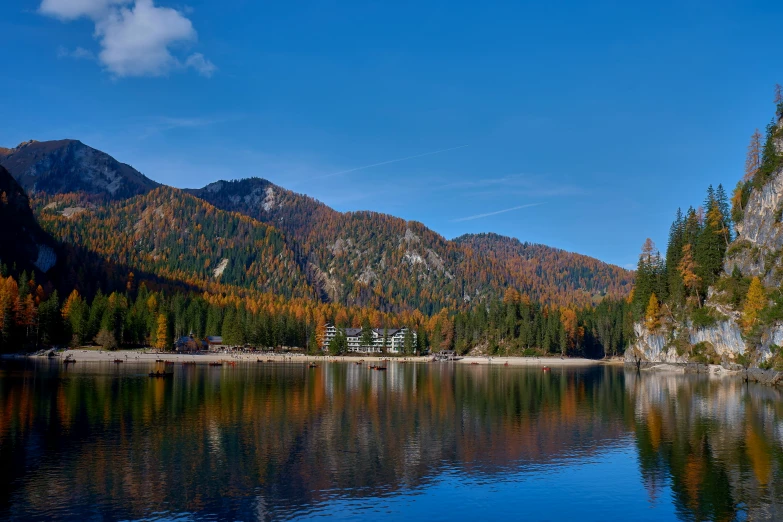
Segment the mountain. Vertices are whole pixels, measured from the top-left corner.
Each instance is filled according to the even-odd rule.
[[[427,314],[501,296],[510,286],[544,303],[561,306],[587,306],[606,295],[625,296],[630,290],[632,273],[597,260],[541,245],[530,245],[494,234],[467,236],[449,241],[420,223],[370,211],[340,213],[313,198],[287,190],[261,178],[215,182],[201,189],[180,190],[162,186],[106,154],[74,140],[23,143],[12,149],[0,149],[0,165],[5,166],[34,200],[42,225],[60,241],[94,251],[121,265],[192,283],[215,283],[214,271],[220,272],[219,283],[288,295],[313,295],[322,301],[370,307],[383,311],[418,309]]]
[[[36,208],[40,224],[62,243],[76,246],[97,254],[117,265],[203,288],[209,287],[219,291],[222,286],[278,295],[288,298],[314,296],[282,235],[277,229],[240,214],[221,210],[200,199],[174,188],[162,186],[149,192],[123,200],[95,202],[83,194],[61,194],[36,198]]]
[[[82,192],[104,199],[112,200],[121,199],[148,192],[159,185],[126,164],[120,163],[107,154],[83,144],[78,140],[62,140],[41,142],[32,140],[21,144],[11,149],[0,148],[0,165],[6,168],[28,194],[44,193],[50,194]]]
[[[38,224],[32,210],[27,196],[22,188],[14,179],[6,169],[0,166],[0,231],[0,261],[8,266],[16,265],[20,270],[30,270],[37,269],[44,273],[50,270],[55,264],[57,260],[56,246],[54,241]]]
[[[239,212],[275,226],[283,231],[314,287],[324,299],[387,308],[407,304],[432,314],[442,307],[457,307],[467,302],[501,295],[509,285],[529,294],[531,298],[558,305],[587,305],[604,295],[625,296],[631,289],[632,273],[588,257],[541,245],[524,244],[515,239],[493,234],[466,236],[449,241],[421,224],[374,212],[338,212],[312,198],[289,191],[257,177],[236,181],[220,181],[189,192],[223,209]]]

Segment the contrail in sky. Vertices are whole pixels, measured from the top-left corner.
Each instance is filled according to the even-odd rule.
[[[459,146],[435,151],[420,154],[381,162],[332,173],[316,177],[316,179],[326,178],[334,176],[353,172],[384,165],[408,160],[455,150],[467,147],[468,145]]]
[[[478,219],[508,212],[525,208],[537,206],[543,203],[533,203],[531,204],[521,205],[510,208],[492,212],[470,216],[451,220],[453,222],[460,222]]]

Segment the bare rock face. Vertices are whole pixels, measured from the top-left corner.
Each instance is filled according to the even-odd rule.
[[[694,345],[700,342],[709,343],[720,357],[725,355],[731,359],[737,354],[744,354],[746,350],[746,345],[742,337],[741,330],[735,321],[731,318],[724,321],[720,321],[711,327],[705,328],[699,328],[689,327],[688,332],[690,344]]]
[[[625,355],[626,362],[633,362],[637,358],[647,361],[655,362],[678,363],[683,363],[687,362],[687,356],[679,356],[675,347],[670,344],[666,336],[660,333],[651,333],[640,323],[634,324],[634,331],[636,338],[635,343],[626,350]]]
[[[783,225],[781,221],[781,210],[783,210],[783,169],[781,169],[759,190],[753,190],[745,207],[742,221],[735,225],[737,236],[724,262],[724,271],[730,274],[736,266],[744,276],[758,276],[766,286],[779,285],[783,279]],[[778,152],[783,154],[783,144],[777,143]],[[783,128],[783,118],[778,123],[778,128]]]

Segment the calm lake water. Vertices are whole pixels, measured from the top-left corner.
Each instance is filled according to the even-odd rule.
[[[774,388],[700,376],[640,374],[610,367],[553,370],[436,364],[392,364],[385,373],[352,364],[331,363],[312,370],[301,364],[247,364],[234,367],[175,366],[173,379],[150,379],[148,364],[80,363],[65,370],[58,362],[7,361],[0,365],[0,519],[258,519],[513,520],[783,520],[783,395]]]

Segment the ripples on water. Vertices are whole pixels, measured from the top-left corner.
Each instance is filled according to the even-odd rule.
[[[0,518],[125,519],[270,519],[313,518],[415,520],[489,519],[670,520],[783,520],[783,402],[777,389],[700,376],[637,374],[618,368],[553,369],[551,374],[528,368],[475,367],[444,364],[390,364],[388,372],[373,372],[359,365],[331,363],[312,370],[301,364],[247,364],[234,367],[176,367],[174,379],[149,379],[149,365],[88,363],[65,369],[56,363],[24,361],[0,365]]]

